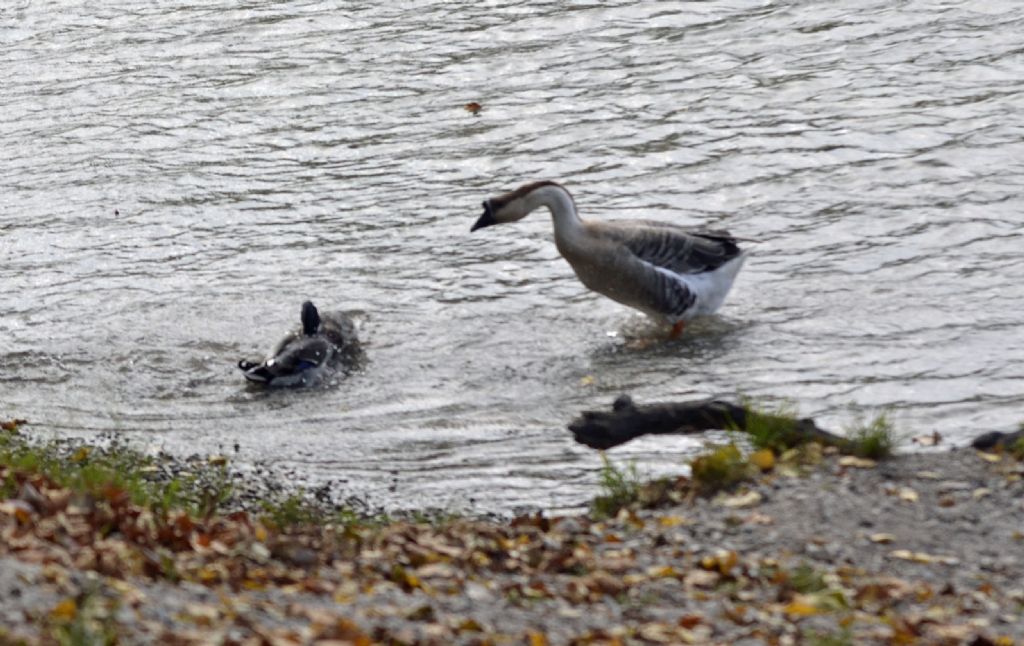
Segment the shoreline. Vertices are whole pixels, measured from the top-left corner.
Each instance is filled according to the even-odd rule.
[[[569,516],[528,515],[512,519],[333,515],[328,507],[303,506],[287,493],[276,510],[258,504],[258,495],[204,516],[169,510],[161,522],[150,509],[118,499],[86,498],[26,476],[0,512],[0,626],[0,642],[46,644],[75,630],[132,644],[177,638],[179,643],[309,643],[328,638],[357,643],[475,644],[780,643],[839,644],[939,643],[1024,644],[1024,464],[1010,456],[955,451],[901,454],[874,464],[816,450],[787,463],[783,459],[732,489],[710,496],[694,495],[688,478],[662,482],[645,505],[636,501],[603,520],[594,512]],[[187,464],[214,484],[227,466],[216,456]],[[175,468],[156,468],[158,477],[173,477]]]

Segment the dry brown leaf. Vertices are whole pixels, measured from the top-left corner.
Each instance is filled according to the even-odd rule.
[[[898,492],[898,497],[902,500],[908,502],[918,502],[919,498],[918,493],[914,490],[908,487],[901,487]]]
[[[546,636],[542,633],[535,630],[529,630],[527,633],[527,637],[529,646],[548,646],[548,641]]]
[[[762,495],[756,491],[752,490],[745,493],[727,497],[720,501],[721,505],[728,508],[742,508],[755,506],[761,503],[763,499]]]
[[[955,565],[959,563],[959,559],[955,557],[943,555],[933,555],[923,552],[918,552],[902,549],[900,550],[895,550],[889,553],[890,557],[924,564],[939,563],[947,565]]]
[[[61,601],[50,611],[50,618],[55,621],[62,622],[69,622],[74,620],[77,615],[78,610],[76,600],[69,598]]]
[[[769,471],[775,467],[775,457],[773,452],[769,449],[762,449],[752,453],[750,456],[749,461],[763,471]]]
[[[802,595],[798,595],[795,599],[783,608],[783,612],[792,617],[806,617],[821,614],[821,610],[811,603],[804,599]]]
[[[848,455],[839,459],[839,465],[841,466],[857,468],[873,468],[877,466],[877,462],[873,460]]]

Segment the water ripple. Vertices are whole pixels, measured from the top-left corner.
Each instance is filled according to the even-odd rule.
[[[1024,225],[1024,86],[1020,39],[1024,10],[1015,2],[779,3],[502,2],[471,5],[424,1],[408,6],[310,1],[162,5],[121,0],[103,5],[14,3],[0,32],[0,81],[6,92],[0,135],[5,171],[0,202],[0,369],[7,412],[71,434],[116,429],[155,447],[189,451],[240,442],[242,459],[276,457],[316,483],[334,479],[389,504],[439,504],[505,511],[525,504],[572,508],[592,493],[598,458],[570,442],[563,426],[578,409],[605,405],[624,390],[643,400],[723,394],[792,400],[834,426],[883,407],[912,432],[935,430],[960,443],[976,431],[1011,428],[1019,422]],[[585,218],[654,218],[731,230],[758,243],[720,318],[696,325],[685,340],[636,350],[627,339],[652,332],[636,315],[583,289],[552,245],[550,219],[540,213],[513,226],[468,234],[481,200],[529,179],[560,178],[570,185]],[[299,393],[260,393],[244,387],[233,366],[240,356],[261,352],[296,321],[301,299],[363,312],[370,366],[332,387]],[[695,440],[658,438],[617,450],[655,474],[675,469]],[[470,100],[485,106],[477,117],[461,109]]]

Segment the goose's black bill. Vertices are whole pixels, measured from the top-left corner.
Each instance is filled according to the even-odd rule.
[[[493,209],[489,199],[488,201],[483,202],[484,212],[471,228],[471,232],[472,232],[478,229],[497,224],[493,214]]]

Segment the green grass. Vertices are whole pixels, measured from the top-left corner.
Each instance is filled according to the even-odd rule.
[[[74,600],[70,599],[62,603],[73,604],[73,616],[69,617],[54,612],[43,621],[53,642],[62,646],[105,646],[119,643],[117,626],[114,617],[118,604],[117,599],[107,598],[99,591],[99,584],[90,582]]]
[[[706,495],[731,488],[743,481],[750,479],[755,469],[734,443],[730,443],[715,448],[707,453],[698,456],[691,461],[691,476],[699,492]]]
[[[809,594],[825,590],[828,586],[822,574],[806,563],[802,563],[791,571],[788,578],[788,587],[796,592],[803,594]]]
[[[60,486],[82,493],[102,498],[123,491],[132,503],[149,508],[159,515],[175,510],[185,511],[195,517],[208,517],[221,510],[225,502],[231,497],[232,489],[226,466],[203,465],[201,474],[191,473],[174,476],[158,477],[159,467],[155,459],[127,446],[117,439],[102,447],[63,441],[34,442],[19,433],[2,433],[0,437],[0,465],[8,468],[8,475],[0,485],[0,495],[10,497],[17,494],[20,479],[35,474],[44,476]]]
[[[813,631],[806,634],[803,643],[809,646],[852,646],[855,644],[852,633],[849,628],[844,628],[838,631],[829,633],[823,632]]]
[[[870,423],[861,423],[849,430],[848,436],[852,444],[851,452],[858,457],[880,460],[890,457],[898,444],[898,440],[894,429],[885,413],[880,413]]]
[[[321,509],[306,499],[302,493],[293,493],[276,500],[262,502],[263,511],[262,520],[279,529],[286,529],[306,525],[317,525],[321,523],[324,514]]]
[[[595,516],[602,518],[612,517],[621,509],[636,503],[639,499],[643,482],[637,470],[635,463],[631,463],[624,469],[616,468],[602,452],[603,465],[599,475],[599,485],[602,493],[594,499],[592,506]]]
[[[1007,450],[1015,459],[1024,461],[1024,437],[1021,437],[1009,446]],[[1018,427],[1019,431],[1024,432],[1024,422],[1021,422]]]
[[[807,442],[807,437],[797,432],[797,420],[795,408],[792,404],[786,403],[779,404],[776,408],[769,410],[760,408],[749,401],[744,401],[746,424],[745,432],[752,446],[757,449],[768,449],[778,454]],[[740,430],[735,428],[731,430]]]

